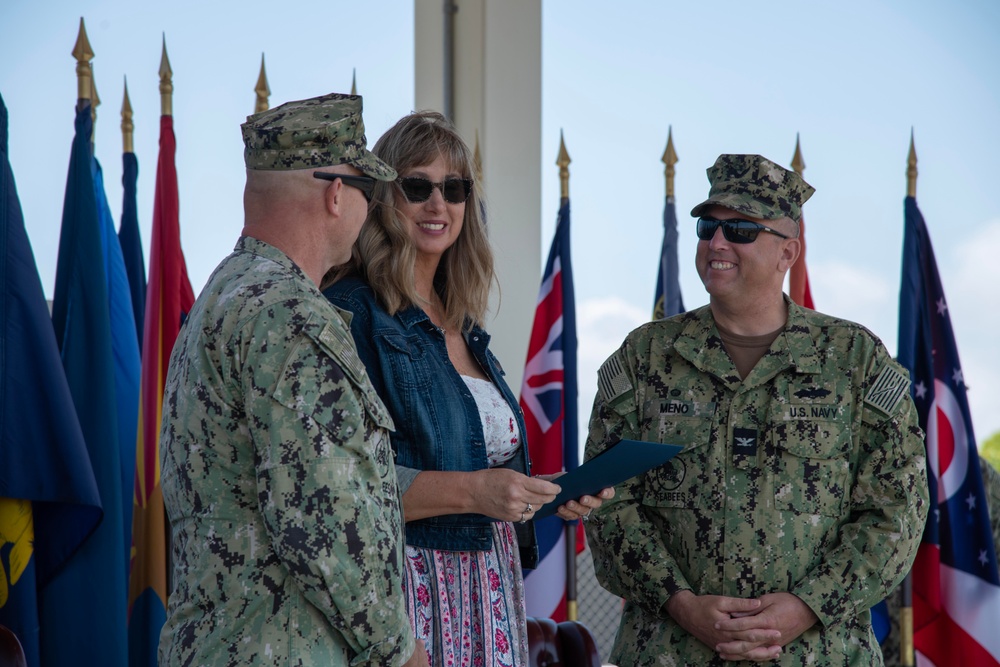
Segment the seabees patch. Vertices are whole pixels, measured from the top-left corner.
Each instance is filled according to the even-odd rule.
[[[909,389],[909,378],[905,373],[891,364],[887,364],[881,371],[864,398],[864,402],[887,415],[891,415],[904,395]]]
[[[625,371],[625,365],[622,360],[621,350],[617,350],[598,370],[598,392],[602,400],[607,404],[632,389],[632,385]]]

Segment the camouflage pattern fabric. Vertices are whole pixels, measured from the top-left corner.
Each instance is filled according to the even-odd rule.
[[[710,205],[719,205],[739,213],[767,220],[773,220],[788,217],[797,222],[801,220],[803,204],[811,197],[815,190],[795,172],[786,169],[759,155],[722,154],[712,167],[706,170],[711,185],[709,198],[692,209],[691,216],[700,217]]]
[[[779,665],[882,665],[882,658],[870,626],[869,607],[883,598],[906,574],[916,553],[928,509],[923,439],[909,392],[908,377],[870,332],[858,325],[800,308],[788,300],[788,325],[743,381],[722,344],[709,307],[636,328],[601,369],[585,456],[590,459],[621,438],[680,444],[686,448],[672,461],[616,488],[616,497],[595,511],[587,527],[598,579],[605,588],[627,600],[610,662],[627,666],[748,665],[752,662],[726,662],[675,623],[664,610],[669,597],[679,590],[746,598],[783,590],[797,595],[818,615],[818,623],[784,648]]]
[[[246,168],[254,170],[293,170],[326,167],[342,164],[350,164],[370,176],[383,181],[393,181],[397,175],[394,169],[367,150],[364,124],[362,114],[363,102],[361,96],[332,93],[324,96],[286,103],[274,108],[249,116],[241,127],[245,146],[244,153]]]
[[[402,534],[398,487],[388,435],[393,423],[370,385],[343,317],[285,254],[266,244],[245,236],[214,272],[187,319],[173,352],[165,389],[161,435],[162,491],[171,526],[174,582],[159,646],[159,665],[323,667],[347,665],[400,665],[411,656],[415,645],[403,603],[401,587]]]

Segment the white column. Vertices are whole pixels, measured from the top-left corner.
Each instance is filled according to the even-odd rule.
[[[539,0],[454,0],[459,10],[454,16],[454,123],[471,148],[478,133],[483,170],[483,182],[488,210],[487,222],[495,256],[500,291],[494,290],[491,302],[493,319],[487,325],[493,337],[492,348],[505,369],[507,380],[516,395],[519,391],[541,274],[541,4]],[[444,110],[444,0],[415,0],[415,108]]]

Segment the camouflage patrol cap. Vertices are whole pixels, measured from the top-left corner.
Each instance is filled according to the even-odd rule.
[[[361,96],[333,93],[305,100],[288,102],[272,109],[249,116],[241,126],[245,147],[244,155],[246,168],[256,170],[287,170],[310,169],[346,164],[350,164],[366,174],[380,180],[387,181],[396,179],[396,171],[366,149],[365,131],[362,116],[362,100]]]
[[[706,172],[711,185],[708,199],[694,207],[691,212],[692,217],[700,217],[709,206],[718,205],[740,213],[766,220],[775,220],[786,216],[797,222],[801,220],[803,203],[816,191],[798,175],[759,155],[722,154]]]

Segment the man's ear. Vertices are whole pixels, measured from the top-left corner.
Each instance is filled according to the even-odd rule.
[[[341,208],[343,204],[344,185],[342,180],[338,180],[330,182],[324,191],[324,202],[328,213],[332,216],[339,217]]]
[[[802,244],[800,238],[792,238],[783,241],[781,254],[779,258],[779,270],[783,272],[788,270],[794,265],[801,253]]]

